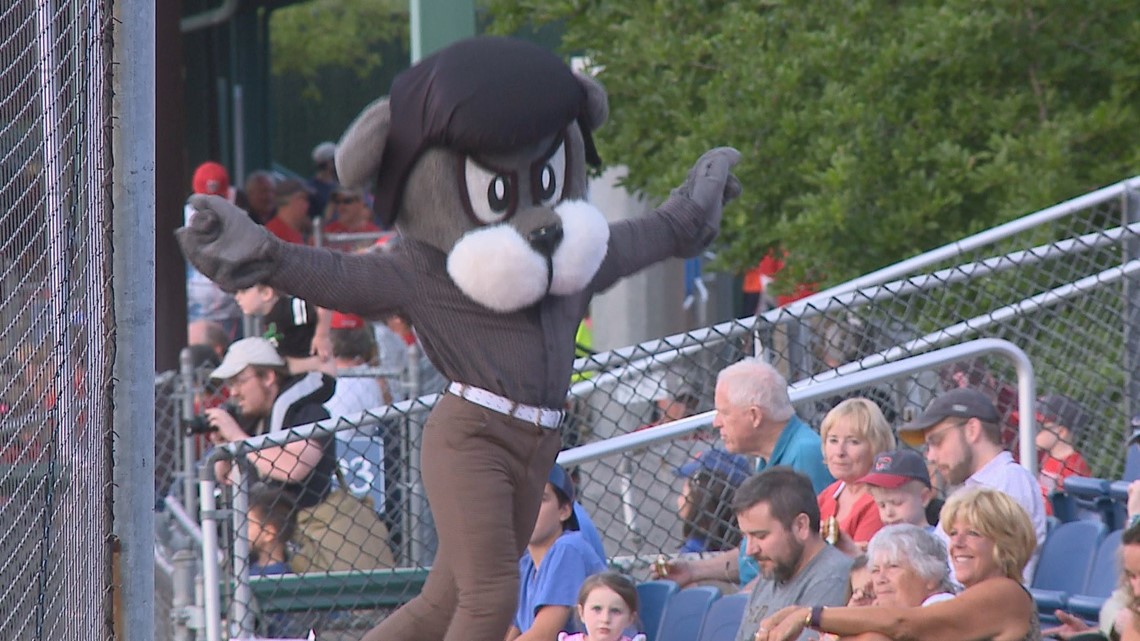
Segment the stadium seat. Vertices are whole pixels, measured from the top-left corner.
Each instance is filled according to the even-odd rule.
[[[639,615],[647,641],[656,641],[656,636],[661,624],[666,605],[671,597],[679,591],[679,587],[675,582],[667,580],[653,580],[640,583],[637,587],[639,606]]]
[[[1140,444],[1136,440],[1134,430],[1134,436],[1130,441],[1126,452],[1124,473],[1122,479],[1125,481],[1130,481],[1140,479]]]
[[[1042,549],[1030,590],[1041,613],[1050,615],[1056,610],[1065,608],[1069,595],[1078,594],[1084,590],[1089,578],[1097,550],[1106,533],[1106,527],[1101,522],[1079,520],[1059,525],[1047,538]]]
[[[1053,497],[1054,512],[1064,523],[1082,519],[1100,518],[1108,529],[1112,528],[1113,514],[1112,501],[1109,497],[1109,480],[1075,476],[1071,476],[1065,479],[1064,494]]]
[[[703,621],[698,641],[734,641],[742,621],[750,595],[746,593],[739,593],[721,598],[712,603]]]
[[[1117,585],[1119,576],[1118,559],[1122,530],[1116,530],[1109,533],[1098,546],[1091,573],[1083,590],[1078,594],[1069,597],[1068,606],[1070,611],[1089,620],[1097,620],[1100,609]]]
[[[671,596],[666,605],[657,636],[655,641],[692,641],[697,638],[703,621],[712,604],[721,596],[718,589],[706,586],[685,588]]]

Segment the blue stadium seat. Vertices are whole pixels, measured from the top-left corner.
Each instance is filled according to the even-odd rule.
[[[1107,531],[1104,525],[1097,521],[1082,521],[1061,524],[1048,536],[1043,546],[1030,590],[1041,613],[1050,615],[1057,609],[1065,609],[1069,595],[1082,593],[1088,581],[1097,550]]]
[[[1122,479],[1125,481],[1130,481],[1140,479],[1140,443],[1137,443],[1134,439],[1130,439],[1125,458],[1125,467]]]
[[[667,603],[672,596],[679,592],[679,587],[675,582],[668,580],[653,580],[640,583],[637,587],[639,606],[639,616],[647,641],[655,641]]]
[[[750,595],[746,593],[739,593],[717,599],[711,606],[703,621],[698,641],[734,641],[742,621]]]
[[[1098,547],[1091,572],[1084,588],[1079,594],[1071,596],[1068,601],[1069,611],[1089,620],[1098,620],[1100,609],[1117,585],[1119,576],[1118,559],[1122,530],[1116,530],[1109,533],[1102,541]]]
[[[706,586],[685,588],[674,594],[667,603],[655,641],[692,641],[697,638],[703,621],[712,604],[721,596],[718,589]]]
[[[1054,512],[1064,523],[1081,519],[1101,519],[1109,529],[1112,529],[1113,513],[1112,501],[1109,497],[1110,482],[1104,479],[1072,476],[1065,479],[1064,494],[1052,497]]]

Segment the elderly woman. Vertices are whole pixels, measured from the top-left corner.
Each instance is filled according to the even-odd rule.
[[[839,403],[825,416],[821,425],[821,436],[823,456],[830,473],[837,480],[817,495],[824,538],[849,554],[858,554],[882,526],[877,506],[866,485],[857,481],[870,473],[875,455],[895,448],[895,436],[877,404],[865,398],[852,398]]]
[[[1022,570],[1036,547],[1035,531],[1027,513],[1007,495],[992,488],[977,486],[960,490],[948,500],[941,514],[941,523],[950,540],[949,552],[957,578],[965,588],[956,598],[922,607],[876,606],[861,608],[812,608],[793,606],[782,610],[762,622],[756,641],[787,641],[797,638],[807,627],[844,637],[856,637],[865,641],[887,639],[920,639],[927,641],[1039,641],[1042,635],[1036,609],[1031,596],[1021,583]]]
[[[929,605],[952,598],[955,591],[949,575],[948,555],[944,543],[924,528],[908,524],[885,526],[872,539],[868,548],[868,555],[875,596],[875,606],[912,607]]]

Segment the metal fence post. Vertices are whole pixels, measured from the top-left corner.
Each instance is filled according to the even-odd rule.
[[[155,310],[154,242],[155,238],[155,3],[150,0],[118,0],[112,4],[115,23],[112,122],[113,175],[112,196],[113,237],[112,276],[114,296],[115,351],[112,425],[114,429],[114,509],[113,528],[122,544],[122,617],[125,641],[153,639],[155,628],[154,410]]]
[[[174,624],[174,634],[173,641],[193,641],[194,635],[191,628],[194,618],[195,577],[197,556],[191,549],[180,549],[173,554],[173,592],[171,617]]]
[[[1137,414],[1140,401],[1140,324],[1140,274],[1131,274],[1122,279],[1124,338],[1123,363],[1124,373],[1124,404],[1126,416],[1130,418]],[[1121,194],[1121,208],[1122,224],[1126,226],[1140,221],[1140,192],[1136,187],[1129,185]],[[1140,257],[1140,236],[1130,232],[1122,244],[1123,260],[1125,264]]]
[[[195,468],[196,460],[195,453],[196,441],[193,435],[187,435],[180,424],[178,429],[183,435],[179,438],[175,438],[175,443],[180,444],[181,477],[183,494],[182,499],[182,504],[187,514],[195,514],[197,510],[197,493]],[[191,353],[188,348],[183,348],[180,352],[180,370],[179,387],[181,395],[181,416],[184,424],[195,415],[195,373]]]

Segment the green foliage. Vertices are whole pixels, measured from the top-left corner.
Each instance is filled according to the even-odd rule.
[[[271,15],[270,35],[272,72],[275,76],[295,74],[307,81],[304,91],[306,98],[320,101],[317,79],[323,72],[333,68],[352,69],[361,80],[379,69],[384,62],[379,52],[388,43],[398,40],[406,41],[408,29],[407,3],[395,0],[313,0],[275,10]]]
[[[603,158],[629,167],[628,186],[658,197],[665,196],[699,154],[713,145],[733,145],[745,155],[737,171],[746,189],[741,201],[727,210],[719,256],[723,265],[737,270],[753,265],[770,245],[788,249],[791,276],[813,275],[825,284],[841,281],[1136,173],[1140,158],[1140,16],[1126,0],[981,2],[975,0],[810,2],[695,0],[489,0],[495,31],[507,34],[529,23],[562,22],[565,50],[590,56],[610,94],[611,120],[597,136]]]

